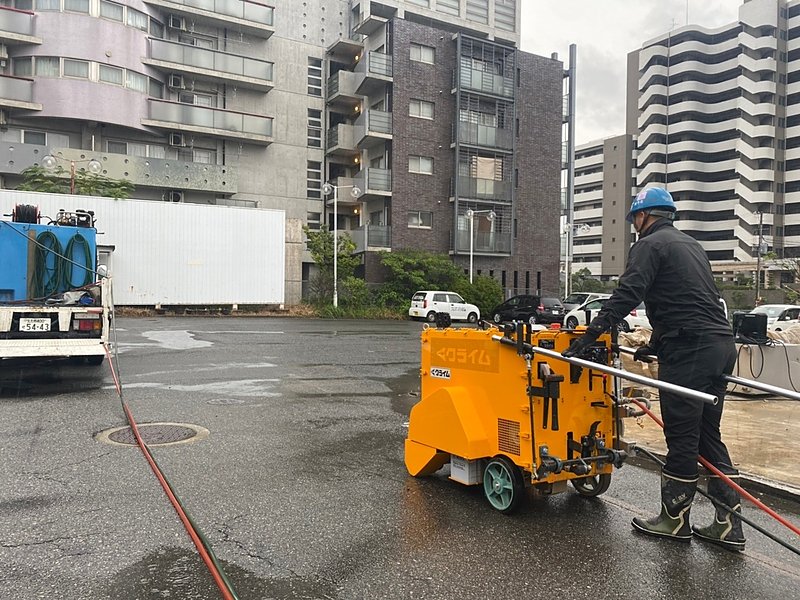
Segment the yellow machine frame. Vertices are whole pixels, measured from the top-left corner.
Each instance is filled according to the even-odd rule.
[[[507,513],[516,508],[525,482],[534,485],[539,492],[549,494],[564,491],[569,480],[580,494],[593,497],[607,490],[613,466],[620,466],[626,454],[618,449],[620,422],[615,408],[613,376],[531,353],[530,345],[562,352],[580,332],[551,329],[531,332],[527,325],[519,324],[514,331],[428,328],[422,332],[421,399],[412,409],[405,449],[405,464],[411,476],[431,475],[451,461],[451,479],[470,485],[482,483],[489,502],[497,509]],[[607,334],[600,337],[592,350],[591,359],[609,366],[611,359],[611,337]]]

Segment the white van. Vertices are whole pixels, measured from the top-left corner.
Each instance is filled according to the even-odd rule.
[[[418,291],[413,295],[408,315],[413,319],[424,319],[430,322],[435,322],[437,313],[448,313],[453,321],[460,320],[475,324],[480,318],[480,311],[477,306],[465,302],[463,298],[457,293],[448,291]]]

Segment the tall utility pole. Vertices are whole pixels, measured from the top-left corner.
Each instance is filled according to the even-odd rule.
[[[758,233],[757,254],[756,285],[755,304],[757,307],[760,303],[761,277],[761,260],[763,237],[762,239],[763,216],[763,212],[759,211],[759,226]]]

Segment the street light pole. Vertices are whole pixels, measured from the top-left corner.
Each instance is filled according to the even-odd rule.
[[[759,229],[757,249],[757,259],[756,280],[756,284],[755,305],[760,306],[760,300],[761,274],[760,276],[761,268],[762,235],[763,217],[763,213],[759,210]]]
[[[350,188],[352,198],[358,198],[361,194],[361,190],[355,185],[335,186],[326,182],[323,186],[323,192],[326,196],[333,193],[333,287],[333,306],[338,308],[338,222],[338,189],[343,188]]]
[[[474,218],[481,214],[486,214],[487,218],[491,223],[496,217],[496,213],[492,210],[478,210],[468,209],[465,214],[469,219],[470,226],[469,229],[470,236],[469,249],[469,281],[471,285],[473,282],[473,259],[474,237]]]
[[[70,177],[70,194],[75,194],[76,162],[86,162],[88,171],[93,174],[99,174],[102,170],[102,164],[97,160],[93,158],[92,159],[74,160],[69,160],[70,165],[70,169],[69,173]],[[58,160],[68,160],[60,156],[49,154],[42,159],[42,165],[46,170],[51,171],[55,170],[58,165]]]

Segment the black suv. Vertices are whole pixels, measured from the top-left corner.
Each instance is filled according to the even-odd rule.
[[[494,308],[491,312],[494,322],[499,323],[505,321],[525,321],[531,324],[539,324],[561,323],[565,315],[565,311],[561,301],[554,297],[542,297],[534,295],[518,295],[510,298]]]

